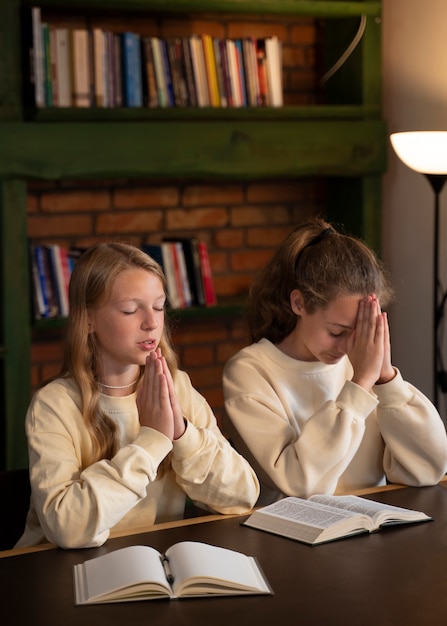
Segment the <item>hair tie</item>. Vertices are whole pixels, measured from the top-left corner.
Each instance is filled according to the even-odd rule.
[[[295,273],[298,266],[301,257],[303,252],[310,247],[315,246],[328,236],[335,233],[334,229],[330,227],[324,229],[317,235],[312,239],[301,249],[296,258],[295,265]]]

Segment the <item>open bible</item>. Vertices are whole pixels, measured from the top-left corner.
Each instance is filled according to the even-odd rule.
[[[315,495],[307,499],[288,497],[254,511],[243,524],[257,529],[266,531],[309,544],[314,545],[361,533],[375,532],[387,525],[427,521],[433,519],[422,512],[380,503],[357,496],[337,496]]]
[[[149,546],[139,545],[126,547],[86,561],[74,566],[75,605],[167,598],[255,594],[273,594],[272,590],[255,558],[232,550],[194,541],[185,541],[174,544],[163,554]]]

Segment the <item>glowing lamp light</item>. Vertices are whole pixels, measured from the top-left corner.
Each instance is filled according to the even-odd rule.
[[[443,315],[447,294],[441,286],[439,279],[439,197],[447,177],[447,131],[410,131],[393,133],[390,137],[391,144],[400,160],[411,169],[423,174],[428,180],[434,192],[435,197],[434,210],[434,245],[433,276],[433,370],[434,404],[438,409],[438,386],[445,394],[447,390],[447,372],[443,364],[442,348],[439,344],[440,325]]]

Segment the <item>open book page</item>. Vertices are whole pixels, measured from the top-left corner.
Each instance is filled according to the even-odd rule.
[[[287,497],[254,512],[243,524],[308,543],[314,543],[317,539],[326,541],[349,534],[369,531],[372,527],[372,522],[369,517],[347,510],[336,508],[323,504],[295,497]]]
[[[271,593],[271,589],[265,579],[255,559],[239,552],[198,542],[184,541],[170,547],[166,552],[174,579],[173,588],[175,595],[204,595],[210,593],[216,595],[220,590],[227,595],[231,589],[234,594],[251,592],[256,593]]]
[[[390,524],[428,520],[433,519],[422,512],[377,502],[364,498],[350,495],[344,496],[337,496],[315,495],[308,500],[335,507],[369,516],[374,520],[374,527],[377,528],[385,524]]]
[[[160,553],[152,547],[146,546],[132,546],[111,552],[99,557],[88,560],[74,567],[75,580],[76,604],[88,601],[107,602],[128,599],[135,599],[134,597],[142,594],[151,595],[149,593],[171,595],[171,590],[166,578],[165,571],[161,562]]]

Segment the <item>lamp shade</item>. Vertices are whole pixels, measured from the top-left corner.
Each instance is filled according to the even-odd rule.
[[[447,174],[447,131],[411,131],[394,133],[390,137],[391,143],[398,157],[410,168],[418,172],[425,174]]]

